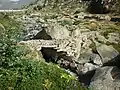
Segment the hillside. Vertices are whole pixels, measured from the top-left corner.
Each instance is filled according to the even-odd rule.
[[[118,2],[109,1],[109,4],[107,1],[103,0],[104,1],[103,5],[100,1],[93,2],[92,0],[91,1],[65,0],[37,0],[36,2],[32,3],[28,6],[25,7],[26,11],[19,13],[2,13],[0,22],[1,24],[1,32],[5,30],[1,36],[3,35],[2,39],[0,39],[2,44],[4,48],[0,48],[0,53],[2,57],[0,58],[2,62],[0,65],[0,82],[2,82],[0,85],[0,89],[9,90],[54,90],[90,90],[119,90],[120,82],[120,23],[119,10],[114,10],[110,8],[106,8],[107,4],[110,7],[112,5],[116,6]],[[94,10],[93,7],[97,7]]]

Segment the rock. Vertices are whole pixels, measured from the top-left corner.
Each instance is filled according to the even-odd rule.
[[[111,71],[111,75],[113,80],[120,80],[120,68],[114,67]]]
[[[79,58],[81,47],[81,38],[71,39],[70,37],[69,39],[57,40],[57,43],[58,45],[56,49],[57,49],[57,52],[61,52],[62,51],[66,52],[66,55],[72,57],[74,57],[77,62],[78,57]]]
[[[81,31],[78,29],[74,30],[73,29],[72,35],[74,38],[82,36],[81,35]]]
[[[82,71],[83,74],[87,73],[87,72],[95,70],[96,68],[100,68],[98,67],[100,66],[94,65],[91,63],[85,63],[84,66],[81,71]]]
[[[84,74],[82,72],[82,68],[85,66],[82,64],[77,64],[76,74],[77,73],[79,75]]]
[[[71,62],[70,65],[70,69],[73,71],[75,71],[77,67],[77,64],[75,62]]]
[[[35,36],[40,32],[37,30],[32,30],[34,31],[30,31],[25,37],[25,40],[28,40],[34,38],[34,36]]]
[[[113,46],[109,45],[111,46],[108,46],[103,44],[101,45],[96,47],[97,51],[100,56],[102,60],[102,61],[103,64],[107,63],[119,55],[119,53],[115,48],[114,50]]]
[[[52,38],[53,39],[65,39],[69,37],[69,32],[66,27],[60,25],[56,23],[51,23],[50,26],[49,26],[47,31],[48,33]]]
[[[102,66],[103,64],[101,59],[99,55],[97,54],[92,54],[91,57],[91,61],[93,61],[93,63],[98,64],[96,65]]]
[[[84,19],[84,18],[86,14],[83,12],[82,12],[77,15],[79,19]]]
[[[86,39],[86,41],[84,37],[82,44],[82,48],[85,49],[85,50],[90,48],[90,46],[93,42],[89,39]]]
[[[92,31],[88,32],[84,32],[81,34],[81,38],[82,36],[84,40],[86,38],[89,39],[96,38],[96,34],[99,32],[96,31]]]
[[[89,29],[92,30],[97,30],[98,26],[97,23],[93,22],[92,21],[89,25]]]
[[[64,17],[59,20],[58,22],[61,22],[62,25],[71,25],[69,26],[73,25],[74,21],[73,18],[72,20],[68,14],[68,18]]]
[[[31,31],[29,30],[28,29],[29,33],[25,36],[25,40],[36,39],[50,40],[52,39],[50,35],[47,33],[45,29],[41,27],[40,29],[40,27],[38,28],[35,26],[31,26]],[[30,28],[29,27],[29,29],[30,29]]]
[[[108,40],[110,43],[114,43],[118,44],[118,43],[120,40],[120,34],[118,33],[109,33],[108,36]]]
[[[25,29],[24,34],[25,34],[24,37],[25,35],[24,39],[27,40],[33,39],[34,37],[38,39],[39,37],[38,33],[39,35],[40,33],[39,32],[43,31],[44,29],[43,25],[45,22],[41,19],[39,19],[39,17],[32,15],[33,16],[25,15],[21,16],[23,17],[16,19],[21,22],[22,22],[24,26],[24,31]],[[40,37],[40,39],[41,39],[41,38]]]
[[[105,19],[106,21],[110,21],[111,19],[111,17],[107,15],[105,15]]]
[[[84,65],[82,64],[78,64],[77,67],[76,71],[78,75],[82,75],[87,73],[88,72],[92,71],[100,67],[98,65],[94,65],[91,63],[85,63]]]
[[[60,67],[67,69],[70,69],[70,62],[61,58],[61,60],[58,60],[57,63],[59,63]]]
[[[31,13],[30,16],[30,18],[39,17],[40,17],[41,14],[39,13]],[[42,20],[43,22],[45,21],[43,20]]]
[[[120,88],[120,69],[116,67],[102,67],[104,68],[100,68],[96,69],[95,75],[93,77],[90,84],[90,88],[93,90],[119,90]]]
[[[37,50],[40,51],[42,47],[45,48],[52,48],[56,50],[56,51],[59,55],[59,56],[63,58],[64,55],[64,59],[70,61],[76,60],[77,62],[77,60],[80,55],[79,56],[81,48],[81,43],[79,39],[71,40],[67,39],[59,40],[43,40],[39,39],[37,40],[31,40],[25,41],[21,41],[20,44],[28,45],[28,46],[32,47]]]
[[[98,33],[96,33],[96,38],[98,42],[102,43],[106,43],[108,40],[103,36]]]
[[[80,55],[77,61],[80,63],[86,63],[90,62],[91,56],[93,54],[91,49],[87,50],[86,50],[81,54]]]

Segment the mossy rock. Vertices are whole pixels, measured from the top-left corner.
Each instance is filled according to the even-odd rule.
[[[110,43],[109,41],[105,44],[110,45],[112,45],[120,54],[120,42],[116,43],[118,44],[114,43]]]
[[[108,37],[107,38],[108,34],[113,32],[120,33],[120,25],[118,24],[112,23],[108,23],[106,26],[106,24],[101,27],[101,31],[100,31],[102,35],[106,37],[107,39]],[[104,24],[104,23],[103,22],[103,24]]]

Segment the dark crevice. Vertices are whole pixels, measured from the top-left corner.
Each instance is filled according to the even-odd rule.
[[[43,29],[43,30],[38,33],[37,33],[36,37],[35,35],[33,39],[39,39],[48,40],[52,40],[52,37],[51,36],[47,34],[46,30]]]
[[[56,63],[58,56],[57,51],[56,50],[52,48],[47,48],[49,47],[45,48],[47,47],[42,47],[41,52],[43,56],[43,57],[46,61],[47,62],[51,62]]]
[[[120,17],[113,17],[113,19],[112,17],[110,21],[115,22],[120,22]]]
[[[79,81],[85,85],[85,86],[89,86],[92,78],[94,76],[95,72],[95,70],[91,71],[89,71],[86,73],[82,75],[83,74],[79,75]]]
[[[111,74],[112,78],[116,80],[120,80],[120,69],[116,67],[115,67],[111,70]]]
[[[106,63],[103,64],[103,66],[115,66],[120,67],[120,53],[119,55]]]
[[[102,1],[104,0],[90,0],[90,4],[88,6],[87,11],[93,14],[106,14],[110,12],[105,6],[104,3],[106,3]]]

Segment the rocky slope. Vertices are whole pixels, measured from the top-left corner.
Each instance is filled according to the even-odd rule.
[[[119,16],[117,19],[108,14],[90,14],[83,12],[83,7],[81,10],[80,5],[85,5],[81,4],[73,4],[74,8],[70,8],[71,3],[67,6],[69,7],[64,7],[64,5],[60,8],[54,8],[48,5],[47,7],[47,4],[44,8],[36,9],[32,6],[31,5],[30,9],[33,8],[34,9],[28,11],[25,15],[21,15],[12,16],[13,19],[14,17],[17,21],[21,21],[23,24],[25,33],[23,39],[24,37],[24,41],[21,41],[20,44],[24,44],[40,52],[43,57],[48,62],[52,62],[58,64],[63,68],[64,68],[68,71],[69,70],[77,75],[77,77],[80,81],[82,83],[87,86],[93,90],[119,90],[120,88],[119,86],[120,82],[120,49],[120,31],[119,20]],[[56,6],[61,6],[61,5],[62,0],[60,3],[56,4]],[[36,3],[37,7],[38,7],[39,3]]]

